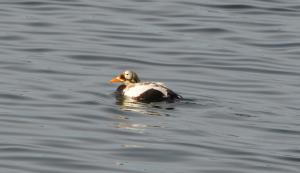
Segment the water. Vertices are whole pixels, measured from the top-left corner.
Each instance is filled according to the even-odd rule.
[[[0,168],[1,172],[34,172],[57,173],[96,172],[165,173],[169,172],[238,173],[250,173],[254,172],[273,173],[278,172],[295,173],[300,171],[300,56],[300,2],[296,0],[254,0],[202,1],[190,0],[183,1],[127,0],[106,1],[62,0],[42,1],[12,0],[1,0],[0,5]],[[186,99],[176,103],[139,104],[123,102],[115,97],[113,93],[117,85],[107,83],[110,79],[126,69],[136,70],[142,80],[164,82]]]

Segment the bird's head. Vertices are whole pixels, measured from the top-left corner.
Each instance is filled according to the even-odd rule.
[[[116,77],[111,80],[110,82],[114,82],[113,83],[117,82],[121,82],[125,84],[125,85],[133,83],[137,83],[141,81],[140,80],[137,74],[134,72],[130,70],[127,70],[125,71]]]

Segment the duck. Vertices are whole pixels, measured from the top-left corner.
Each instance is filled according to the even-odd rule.
[[[118,94],[125,97],[130,98],[137,101],[144,102],[159,102],[164,101],[173,102],[182,99],[182,96],[181,96],[177,94],[166,86],[164,83],[158,82],[141,82],[141,81],[138,76],[137,73],[131,70],[125,70],[125,71],[109,81],[112,83],[116,83],[118,82],[123,83],[117,88],[116,93]]]

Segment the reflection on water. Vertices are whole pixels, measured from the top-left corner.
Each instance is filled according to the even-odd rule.
[[[149,115],[162,116],[169,116],[169,114],[163,111],[166,110],[171,110],[175,109],[174,103],[162,102],[155,102],[147,103],[139,102],[133,99],[126,97],[123,96],[117,93],[115,93],[116,105],[118,105],[119,106],[121,110],[128,111],[136,112]]]
[[[159,104],[163,104],[161,103],[147,103],[139,102],[135,100],[121,96],[117,94],[116,95],[116,105],[118,105],[121,110],[126,111],[138,113],[149,116],[160,116],[164,115],[162,111],[164,109],[156,105]],[[140,133],[144,133],[144,131],[148,128],[160,128],[163,126],[161,125],[152,125],[148,123],[150,122],[132,122],[132,121],[129,117],[121,115],[120,115],[115,118],[120,121],[122,121],[117,123],[116,128],[122,129],[124,130],[128,130]]]

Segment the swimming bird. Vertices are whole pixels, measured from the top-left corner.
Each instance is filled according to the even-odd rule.
[[[164,101],[173,102],[182,98],[182,97],[174,92],[170,89],[164,84],[159,82],[141,82],[138,76],[135,72],[130,70],[127,70],[122,73],[116,77],[111,80],[112,83],[119,82],[124,83],[118,87],[116,91],[119,94],[123,96],[128,97],[135,100],[143,102],[155,102]]]

